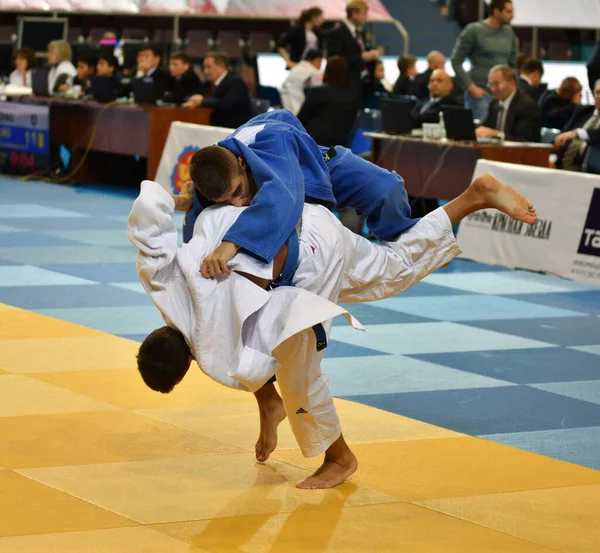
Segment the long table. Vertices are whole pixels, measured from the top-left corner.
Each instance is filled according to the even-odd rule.
[[[541,167],[548,167],[552,146],[547,144],[535,144],[511,142],[482,144],[467,142],[425,140],[416,137],[378,133],[365,133],[372,141],[372,161],[385,169],[397,171],[404,179],[407,191],[412,196],[433,199],[450,200],[461,194],[471,183],[476,164],[479,159]]]
[[[114,154],[125,156],[137,156],[147,159],[146,178],[154,180],[171,123],[177,121],[206,125],[210,125],[210,115],[212,110],[204,108],[192,109],[140,106],[133,104],[117,104],[105,105],[95,102],[41,98],[26,98],[23,102],[43,104],[50,103],[50,142],[55,145],[64,145],[72,151],[71,167],[75,168],[82,163],[81,169],[75,174],[74,179],[77,183],[107,182],[119,169],[119,160]],[[89,154],[84,158],[85,152],[93,136]],[[107,154],[113,154],[110,158]]]

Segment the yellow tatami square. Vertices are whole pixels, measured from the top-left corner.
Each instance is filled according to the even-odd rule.
[[[175,458],[201,454],[214,455],[241,453],[239,449],[219,441],[144,416],[121,410],[112,411],[36,416],[8,417],[0,418],[0,464],[10,468],[43,467],[131,461],[170,457]]]
[[[0,318],[0,340],[21,339],[57,338],[87,336],[104,336],[102,332],[64,321],[58,320],[24,310],[1,304],[3,305],[2,314]]]
[[[0,536],[14,536],[28,534],[39,534],[51,532],[61,532],[131,526],[137,525],[136,523],[99,507],[10,471],[0,471]],[[0,545],[0,551],[5,552]]]
[[[195,546],[217,553],[245,552],[250,553],[299,553],[303,552],[338,553],[550,553],[554,550],[450,517],[406,503],[399,503],[348,507],[346,498],[340,496],[338,504],[316,509],[308,509],[301,506],[289,513],[246,516],[152,526],[188,541]]]
[[[183,381],[170,394],[162,394],[149,389],[142,381],[134,361],[131,368],[126,369],[41,373],[30,374],[29,376],[62,387],[126,409],[148,409],[197,405],[208,406],[215,404],[238,402],[256,404],[253,394],[224,387],[204,375],[194,363]],[[215,418],[213,412],[210,418]]]
[[[472,437],[460,437],[447,439],[438,439],[354,445],[353,449],[359,460],[359,470],[351,480],[360,485],[381,491],[404,501],[412,501],[546,488],[600,483],[600,471],[594,470]],[[276,459],[314,470],[320,461],[304,459],[298,450],[281,450],[274,453]]]
[[[477,496],[423,502],[422,505],[456,517],[525,539],[542,544],[560,551],[572,553],[598,553],[600,549],[600,485],[593,485]]]
[[[56,338],[0,340],[0,368],[13,373],[28,373],[60,371],[127,368],[136,366],[135,357],[139,348],[139,344],[133,341],[108,335]]]
[[[130,553],[209,553],[198,548],[191,547],[184,541],[168,536],[163,533],[143,526],[138,527],[72,532],[0,538],[0,551],[6,553]]]
[[[213,456],[194,456],[177,459],[166,459],[138,462],[28,469],[16,471],[35,480],[86,500],[144,524],[265,513],[291,511],[302,505],[321,505],[334,500],[340,492],[336,490],[315,491],[311,493],[295,488],[295,484],[310,475],[307,471],[287,464],[274,462],[264,465],[256,463],[251,454]],[[389,502],[394,500],[383,494],[364,489],[357,489],[347,501],[351,505]]]
[[[13,416],[36,415],[45,414],[111,410],[117,409],[113,406],[50,384],[19,374],[0,375],[0,417]]]

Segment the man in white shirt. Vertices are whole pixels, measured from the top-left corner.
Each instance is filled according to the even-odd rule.
[[[376,245],[344,228],[334,215],[323,206],[306,204],[295,240],[290,239],[271,264],[264,264],[241,252],[229,262],[230,275],[208,280],[198,272],[203,258],[211,252],[244,209],[220,205],[203,210],[196,222],[192,241],[178,249],[177,229],[171,218],[175,209],[187,211],[193,203],[193,186],[188,183],[179,196],[172,196],[156,183],[145,180],[128,220],[128,238],[139,250],[137,270],[141,282],[168,325],[151,333],[143,342],[138,353],[138,368],[148,387],[167,394],[186,374],[193,358],[210,378],[235,389],[254,392],[259,404],[261,431],[255,450],[258,461],[266,461],[277,445],[277,425],[287,416],[304,456],[326,455],[322,467],[298,486],[305,489],[328,488],[340,484],[354,472],[359,464],[345,442],[329,390],[327,378],[320,368],[333,317],[344,313],[353,326],[362,330],[361,324],[334,303],[376,301],[403,291],[461,253],[451,227],[464,217],[479,209],[495,208],[529,224],[536,221],[535,209],[527,200],[491,176],[478,177],[465,193],[420,220],[396,241]],[[276,374],[282,396],[278,395],[271,381]],[[266,291],[274,280],[276,288]]]
[[[321,52],[317,50],[311,50],[306,54],[305,58],[292,67],[286,79],[282,85],[280,92],[283,108],[288,110],[297,115],[305,99],[305,89],[318,84],[318,77],[323,60],[323,56]]]
[[[476,129],[477,138],[495,138],[525,142],[540,142],[541,114],[536,102],[528,95],[517,88],[516,76],[514,71],[508,65],[499,65],[492,68],[489,73],[488,82],[490,88],[495,98],[490,104],[487,116],[480,127]]]

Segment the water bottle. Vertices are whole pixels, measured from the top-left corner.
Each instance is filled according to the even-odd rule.
[[[443,111],[440,111],[439,116],[439,128],[440,138],[441,140],[445,140],[447,136],[446,133],[445,123],[444,118]]]

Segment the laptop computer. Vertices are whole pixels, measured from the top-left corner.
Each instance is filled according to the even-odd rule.
[[[115,101],[118,96],[115,80],[111,77],[105,76],[92,75],[89,77],[91,88],[91,94],[93,99],[101,103],[109,103]]]
[[[156,105],[157,99],[156,91],[154,85],[152,78],[135,78],[132,82],[132,89],[135,103],[141,105]]]
[[[391,98],[381,98],[381,130],[386,133],[391,134],[411,134],[413,125],[411,114],[412,108],[412,103],[409,99]]]
[[[477,141],[475,130],[475,126],[473,118],[473,113],[471,109],[456,107],[442,107],[447,138],[451,140],[462,141]]]
[[[34,96],[43,97],[50,97],[49,88],[48,77],[48,73],[47,69],[43,68],[32,68],[32,91]]]

